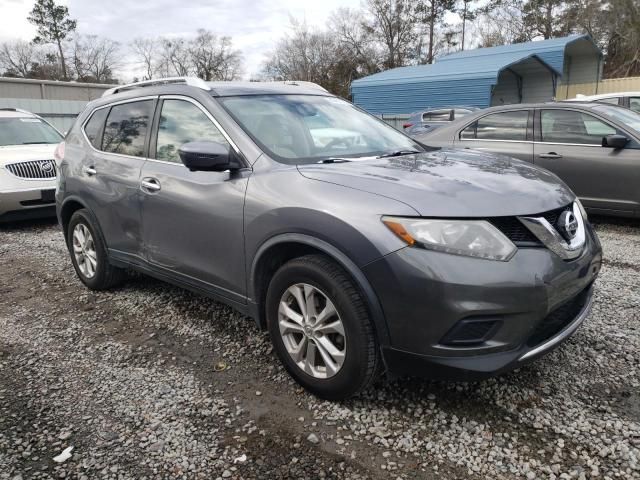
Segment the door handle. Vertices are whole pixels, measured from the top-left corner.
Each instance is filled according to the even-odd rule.
[[[142,189],[147,190],[152,192],[156,192],[160,190],[162,188],[161,187],[157,179],[149,177],[142,179],[141,183],[140,184],[142,188]]]
[[[96,170],[93,166],[89,166],[89,167],[86,166],[82,168],[83,172],[88,176],[92,176],[96,175],[97,171]]]
[[[546,154],[539,154],[539,158],[550,159],[557,159],[562,158],[562,155],[554,152],[550,152]]]

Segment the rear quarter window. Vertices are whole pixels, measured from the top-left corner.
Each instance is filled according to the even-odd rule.
[[[109,109],[107,108],[102,108],[94,112],[84,126],[84,131],[86,136],[89,141],[96,149],[100,149],[102,140],[102,132],[107,114]]]

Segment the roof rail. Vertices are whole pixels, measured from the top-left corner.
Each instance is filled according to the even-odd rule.
[[[327,92],[325,88],[318,84],[313,82],[308,81],[290,80],[284,80],[282,81],[276,81],[273,83],[281,83],[287,85],[302,86],[306,86],[312,88],[314,88]]]
[[[11,107],[0,107],[0,111],[10,111],[20,113],[28,114],[33,115],[37,115],[33,113],[23,109]]]
[[[189,86],[193,86],[207,91],[211,89],[204,80],[196,77],[168,77],[137,82],[129,84],[116,86],[103,92],[102,97],[118,93],[122,91],[138,88],[161,85],[172,84],[185,84]]]

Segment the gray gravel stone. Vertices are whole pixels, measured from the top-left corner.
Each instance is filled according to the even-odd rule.
[[[107,479],[230,478],[273,478],[273,472],[287,472],[278,478],[360,478],[533,479],[568,478],[637,479],[640,475],[640,223],[599,219],[596,226],[604,247],[604,265],[595,286],[594,309],[585,324],[561,348],[517,371],[478,383],[451,383],[404,379],[378,385],[357,398],[341,403],[325,402],[306,393],[294,384],[275,358],[267,335],[256,330],[255,323],[218,303],[136,274],[114,291],[92,292],[80,285],[71,268],[66,248],[56,225],[36,222],[0,228],[0,479],[103,478]],[[48,461],[67,447],[72,434],[76,450],[67,462],[53,466]],[[246,452],[248,461],[232,463]]]

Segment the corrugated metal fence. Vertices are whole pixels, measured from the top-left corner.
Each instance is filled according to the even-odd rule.
[[[23,109],[41,116],[63,132],[71,127],[76,117],[82,110],[88,101],[99,98],[105,90],[112,87],[113,85],[38,80],[0,77],[0,108],[16,108]]]
[[[82,100],[86,102],[100,97],[106,89],[113,87],[113,85],[101,84],[39,80],[16,78],[0,77],[0,98],[46,99],[53,100]]]
[[[53,125],[62,132],[66,132],[72,125],[77,115],[82,111],[87,101],[59,100],[26,99],[4,98],[0,98],[0,108],[19,108],[39,115]]]

